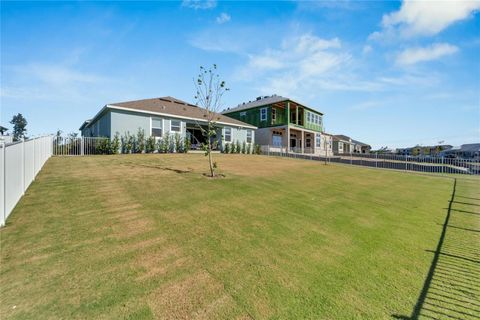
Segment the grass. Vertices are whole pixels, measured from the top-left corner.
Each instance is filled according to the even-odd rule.
[[[110,319],[196,318],[201,319],[273,319],[392,318],[440,317],[444,314],[463,319],[477,315],[480,271],[478,259],[480,203],[478,180],[458,180],[455,197],[451,203],[450,218],[437,263],[433,267],[434,276],[428,281],[452,195],[453,179],[435,177],[383,170],[322,164],[317,162],[243,155],[216,155],[215,159],[226,177],[212,180],[201,175],[207,171],[207,161],[201,154],[189,155],[131,155],[80,157],[57,157],[49,160],[1,230],[0,315],[2,319],[51,318],[83,319],[87,318]],[[462,297],[454,290],[461,290]]]

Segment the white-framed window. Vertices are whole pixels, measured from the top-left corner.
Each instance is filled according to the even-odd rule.
[[[179,120],[171,120],[171,131],[178,132],[182,131],[181,130],[181,121]]]
[[[163,133],[163,123],[162,119],[156,118],[152,118],[152,123],[151,136],[158,137],[162,137]]]
[[[274,108],[272,108],[272,123],[275,123],[276,119],[276,109]]]
[[[252,130],[247,130],[246,137],[246,141],[247,143],[251,143],[252,141]]]
[[[320,148],[321,146],[321,135],[320,133],[316,133],[316,147]]]
[[[225,128],[224,129],[224,140],[227,142],[231,142],[231,128],[227,127]]]
[[[260,111],[260,121],[266,121],[267,119],[267,108],[261,108]]]
[[[244,112],[240,112],[240,116],[243,117],[241,116],[246,116],[246,111],[242,111]]]

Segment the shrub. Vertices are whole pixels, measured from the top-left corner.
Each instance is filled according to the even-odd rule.
[[[118,132],[116,132],[113,139],[111,143],[111,148],[110,152],[111,154],[115,154],[119,153],[120,145],[120,137]]]
[[[103,138],[97,143],[96,148],[96,153],[101,154],[110,154],[111,150],[111,143],[109,138]]]
[[[241,153],[244,154],[246,153],[246,142],[244,141],[242,145]]]
[[[233,143],[230,143],[230,153],[232,154],[236,152],[235,147],[235,143],[231,142]]]
[[[183,152],[186,153],[190,150],[191,147],[191,143],[190,138],[187,133],[187,135],[184,137],[183,142]]]
[[[167,153],[169,152],[170,136],[167,134],[165,134],[159,143],[159,152],[163,153]]]
[[[229,143],[225,143],[225,145],[223,151],[226,155],[227,154],[230,152],[230,145]]]
[[[121,141],[121,152],[124,153],[131,153],[132,147],[132,141],[131,141],[129,132],[126,132],[124,136],[122,136]]]
[[[247,149],[247,154],[251,154],[252,152],[252,148],[251,144],[248,144]]]
[[[137,133],[137,137],[135,145],[135,152],[138,153],[143,153],[145,150],[145,134],[143,129],[139,128]]]
[[[153,153],[155,151],[155,147],[156,143],[155,138],[154,136],[151,136],[147,138],[145,148],[146,153]]]
[[[241,146],[239,141],[237,139],[236,143],[236,147],[235,150],[236,148],[236,152],[238,155],[241,151]]]
[[[175,152],[178,153],[183,152],[182,148],[183,148],[181,137],[177,132],[174,137],[175,148]]]
[[[261,148],[259,144],[256,144],[255,146],[255,150],[254,152],[255,154],[260,155],[261,153]]]

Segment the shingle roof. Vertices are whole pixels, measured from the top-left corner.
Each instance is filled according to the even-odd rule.
[[[141,112],[149,113],[166,114],[175,117],[175,116],[193,119],[200,121],[207,121],[206,117],[207,115],[206,110],[197,106],[175,98],[168,96],[164,97],[156,98],[122,102],[108,104],[106,107],[115,109],[115,107],[128,109]],[[215,115],[214,122],[223,123],[244,127],[257,128],[253,126],[243,122],[218,113]]]
[[[302,104],[287,97],[280,96],[275,94],[271,96],[267,96],[259,97],[254,101],[250,101],[247,103],[242,103],[235,107],[232,107],[222,111],[222,114],[253,108],[261,106],[268,105],[285,101],[291,101],[295,103],[296,104],[301,105],[309,109],[319,113],[323,115],[323,113],[312,108],[305,106]]]
[[[352,139],[352,142],[358,145],[365,146],[371,146],[367,144],[359,141],[357,140]]]

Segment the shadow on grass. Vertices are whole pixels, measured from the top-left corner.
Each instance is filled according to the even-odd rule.
[[[421,318],[430,319],[480,319],[480,256],[478,248],[479,239],[478,230],[468,228],[478,217],[472,216],[480,213],[452,208],[453,204],[469,206],[473,204],[455,201],[456,197],[468,198],[456,195],[457,189],[457,182],[455,178],[452,193],[447,210],[440,237],[435,251],[426,250],[434,254],[427,276],[411,315],[391,315],[397,319],[409,319],[413,320]],[[452,224],[453,212],[458,212],[458,219]],[[474,215],[462,215],[468,213]]]

